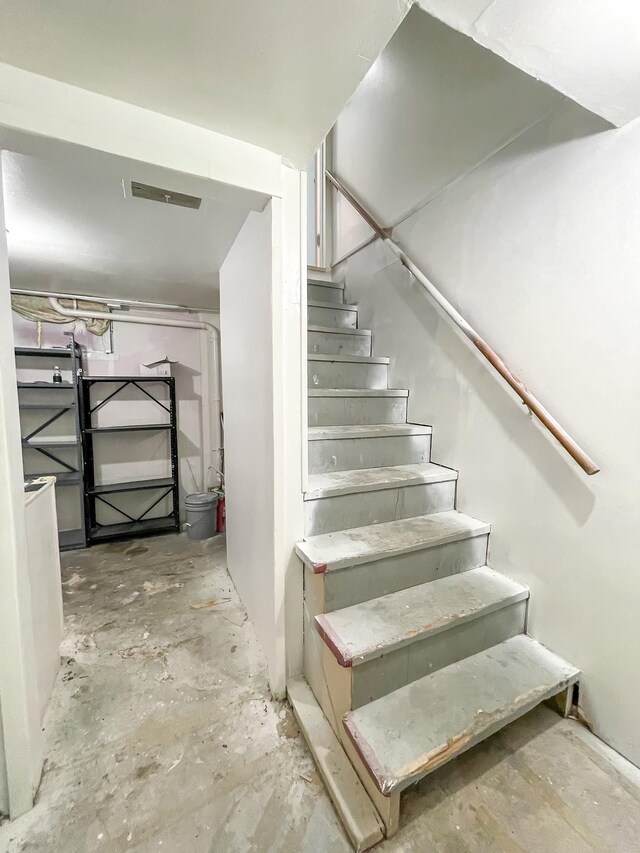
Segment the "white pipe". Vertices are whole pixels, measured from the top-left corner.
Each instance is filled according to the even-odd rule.
[[[212,346],[212,365],[214,380],[214,397],[210,400],[211,416],[209,427],[214,434],[215,441],[209,433],[210,454],[211,458],[206,468],[203,489],[207,488],[206,477],[208,470],[212,467],[216,470],[221,468],[220,460],[221,446],[220,437],[221,402],[220,398],[221,380],[220,335],[217,327],[204,321],[188,320],[140,315],[125,313],[121,314],[105,312],[79,310],[66,308],[60,304],[59,300],[53,296],[48,296],[49,305],[58,313],[72,319],[93,319],[148,325],[194,329],[206,331],[208,340]]]
[[[146,301],[77,294],[72,294],[60,292],[48,292],[16,288],[11,288],[11,293],[17,295],[24,295],[35,296],[47,299],[51,297],[94,302],[102,302],[106,304],[119,305],[128,305],[141,308],[152,308],[156,309],[184,311],[194,313],[205,313],[209,312],[216,313],[212,308],[196,308],[175,304],[147,302]]]

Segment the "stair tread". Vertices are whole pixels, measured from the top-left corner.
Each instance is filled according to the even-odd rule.
[[[529,597],[527,588],[485,566],[399,591],[355,605],[315,616],[316,627],[341,666],[355,666],[501,608]]]
[[[579,679],[579,671],[526,635],[522,634],[407,685],[346,715],[343,721],[346,731],[381,793],[387,795],[402,790],[522,715],[546,699],[560,692]]]
[[[308,361],[334,362],[366,364],[379,364],[388,365],[390,361],[389,357],[364,356],[335,354],[313,353],[308,353],[307,357]]]
[[[308,277],[307,282],[308,285],[319,286],[323,286],[335,289],[339,289],[344,290],[345,286],[344,283],[338,283],[319,279],[309,278]]]
[[[407,389],[348,389],[340,388],[336,389],[320,388],[308,388],[308,396],[323,397],[408,397],[409,393]]]
[[[335,570],[372,561],[489,533],[490,525],[454,510],[414,517],[308,537],[296,545],[296,551],[299,557],[317,573]]]
[[[404,423],[403,424],[343,425],[333,426],[311,427],[308,431],[308,437],[310,441],[317,440],[367,438],[390,437],[397,437],[417,435],[429,435],[433,432],[431,426]]]
[[[363,469],[348,470],[310,475],[308,479],[308,487],[304,496],[305,501],[358,492],[365,492],[405,486],[447,481],[457,479],[457,471],[430,462],[428,463],[418,463]]]
[[[339,328],[314,324],[310,324],[307,328],[307,332],[315,332],[331,334],[354,335],[358,335],[370,337],[372,336],[372,331],[367,329],[345,328]]]
[[[325,308],[349,311],[357,311],[357,305],[353,304],[312,300],[307,300],[307,306],[310,307]]]

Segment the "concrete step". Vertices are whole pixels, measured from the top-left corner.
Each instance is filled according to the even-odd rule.
[[[564,691],[579,679],[579,671],[527,636],[522,634],[411,683],[344,716],[344,728],[360,760],[355,766],[360,775],[367,774],[383,797],[393,796],[524,714],[543,701]]]
[[[345,286],[344,282],[337,282],[331,281],[315,276],[307,276],[307,285],[316,285],[330,287],[335,289],[344,290]]]
[[[414,464],[342,471],[310,475],[305,496],[306,536],[314,535],[420,515],[453,509],[455,502],[457,471],[431,463]]]
[[[323,389],[310,387],[308,391],[309,399],[309,409],[308,422],[310,427],[350,425],[398,424],[406,423],[408,391],[399,389]]]
[[[339,304],[325,301],[309,300],[307,304],[307,321],[309,325],[320,325],[333,328],[357,328],[357,306],[353,304]]]
[[[490,529],[488,524],[456,511],[449,511],[430,515],[379,524],[308,538],[296,545],[296,550],[301,559],[317,573],[340,570],[346,567],[376,561],[384,557],[389,557],[475,536],[488,534]]]
[[[338,284],[338,283],[309,279],[307,285],[307,299],[334,303],[342,303],[344,300],[344,284]]]
[[[412,424],[376,424],[374,425],[351,425],[312,427],[308,429],[309,448],[308,453],[309,475],[335,471],[427,462],[430,460],[432,427]]]
[[[340,692],[346,705],[343,712],[360,707],[440,669],[525,632],[528,589],[485,566],[407,589],[353,606],[315,617],[316,629],[334,656],[332,665],[352,669],[347,689]]]
[[[305,597],[313,584],[317,600],[314,605],[313,616],[345,607],[485,565],[490,525],[455,511],[448,511],[308,537],[296,544],[296,552],[305,565]]]
[[[316,616],[317,629],[342,667],[355,667],[435,636],[450,629],[507,606],[524,601],[530,596],[527,588],[484,565],[476,569],[404,590],[330,613]]]
[[[387,389],[387,383],[389,359],[381,357],[347,355],[309,354],[308,359],[308,388]]]
[[[317,353],[370,356],[372,335],[370,330],[347,328],[340,329],[315,325],[308,325],[307,346],[309,353]]]

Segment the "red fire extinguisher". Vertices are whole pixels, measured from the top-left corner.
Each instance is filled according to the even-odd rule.
[[[217,518],[217,533],[223,533],[226,529],[226,516],[225,495],[223,491],[218,491]]]

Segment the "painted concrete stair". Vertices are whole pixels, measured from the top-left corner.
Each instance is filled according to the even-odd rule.
[[[307,538],[295,546],[301,560],[316,573],[334,572],[359,565],[374,564],[416,553],[425,561],[425,550],[477,537],[486,537],[491,529],[488,524],[456,511],[431,514],[379,524],[375,524]],[[380,593],[373,592],[368,598],[378,597]]]
[[[307,305],[307,319],[309,324],[335,328],[357,328],[357,306],[352,304],[340,303],[332,301],[308,300]]]
[[[344,302],[344,284],[316,279],[308,279],[307,288],[307,299],[327,302],[335,302],[340,303]]]
[[[317,613],[325,613],[445,577],[486,565],[490,525],[455,511],[449,511],[309,537],[296,545],[296,552],[305,565],[305,594],[309,607],[312,595],[314,600],[314,618]]]
[[[308,419],[309,427],[351,425],[402,424],[407,422],[407,407],[408,391],[395,389],[327,389],[310,387],[308,391],[309,397],[309,410]]]
[[[310,427],[308,431],[309,446],[308,455],[310,475],[325,472],[427,462],[431,459],[431,426],[405,424],[344,425],[320,427]]]
[[[308,355],[308,387],[323,388],[366,389],[387,389],[387,383],[389,359],[380,357],[313,353]]]
[[[341,471],[310,475],[304,498],[305,502],[306,531],[308,535],[316,535],[359,526],[454,509],[457,473],[451,469],[428,462],[423,463]]]
[[[354,328],[339,328],[316,325],[308,325],[307,345],[308,353],[315,353],[353,355],[370,356],[372,345],[372,331]]]
[[[339,716],[373,701],[409,683],[524,632],[529,593],[527,588],[485,566],[463,573],[416,586],[329,613],[315,615],[316,628],[335,660],[325,663],[326,677],[342,684],[338,693],[345,705],[336,710]]]
[[[490,524],[456,511],[457,472],[431,462],[431,427],[407,422],[408,390],[388,388],[389,358],[372,355],[372,332],[358,328],[358,307],[344,302],[344,288],[330,281],[308,280],[308,318],[309,474],[305,496],[306,536],[295,548],[304,566],[304,679],[291,682],[289,698],[338,812],[357,852],[366,849],[398,830],[400,791],[545,699],[565,691],[566,707],[578,672],[525,635],[529,590],[487,566]]]
[[[347,751],[362,781],[382,814],[388,836],[394,833],[398,824],[400,792],[524,714],[540,703],[567,690],[579,679],[579,671],[524,634],[514,637],[411,683],[363,707],[345,714],[343,725],[350,744]]]

